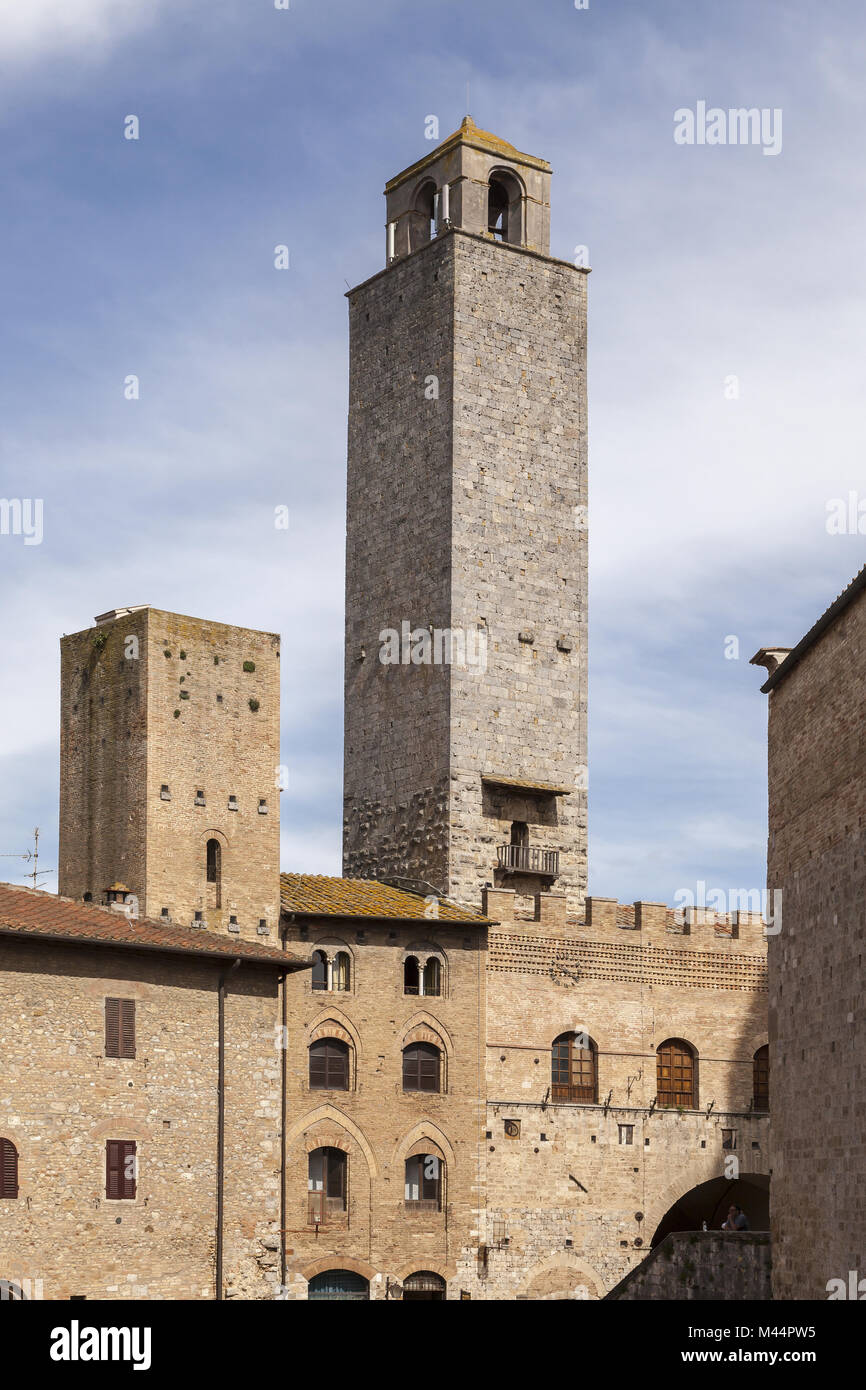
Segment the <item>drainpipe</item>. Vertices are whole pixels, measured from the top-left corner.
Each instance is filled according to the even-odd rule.
[[[218,986],[218,1123],[217,1146],[217,1214],[216,1237],[216,1301],[223,1301],[223,1254],[224,1190],[225,1114],[225,1003],[228,979],[240,965],[240,959],[236,958],[230,968],[220,975]]]
[[[280,1147],[280,1281],[281,1289],[285,1294],[287,1275],[286,1237],[287,1217],[287,1164],[286,1141],[288,1106],[288,1068],[287,1064],[288,1012],[288,971],[281,976],[281,1120]],[[281,930],[282,948],[287,951],[289,923],[293,924],[296,920],[295,914],[289,914]]]

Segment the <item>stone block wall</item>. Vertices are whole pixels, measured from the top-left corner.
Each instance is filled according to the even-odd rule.
[[[91,1299],[212,1299],[215,1289],[218,1020],[217,985],[222,965],[109,948],[6,940],[0,977],[0,1015],[16,1025],[4,1031],[4,1064],[0,1081],[0,1133],[18,1148],[19,1198],[0,1200],[0,1279],[29,1282],[35,1296],[63,1300],[79,1294]],[[274,973],[242,966],[231,978],[226,1005],[226,1115],[224,1269],[227,1297],[262,1298],[277,1296],[280,1268],[274,1256],[279,1231],[280,1077],[277,982]],[[106,1199],[105,1146],[108,1138],[136,1141],[138,1170],[136,1197],[130,1200]],[[106,996],[135,1000],[136,1058],[105,1057],[104,1013]]]
[[[760,1232],[708,1232],[673,1232],[606,1297],[614,1301],[645,1300],[761,1301],[771,1299],[770,1279],[771,1251],[769,1234]]]
[[[459,902],[478,906],[484,882],[498,880],[496,846],[509,842],[514,820],[528,824],[530,846],[561,851],[560,886],[576,909],[585,892],[586,679],[586,276],[575,267],[485,238],[452,230],[350,293],[351,355],[348,489],[344,874],[371,877],[397,874],[431,883]],[[467,654],[463,662],[427,662],[422,641],[398,665],[380,663],[380,631],[402,629],[415,633],[457,632]],[[568,786],[571,793],[559,798],[485,792],[483,773]],[[527,895],[542,885],[529,876],[516,884]]]
[[[60,894],[79,899],[87,892],[100,904],[109,885],[120,880],[138,898],[140,915],[190,925],[198,912],[205,927],[222,933],[234,927],[243,939],[276,939],[279,916],[279,637],[144,607],[62,640]],[[221,844],[220,893],[206,880],[206,844],[211,837]]]
[[[866,1037],[862,1005],[866,951],[866,745],[863,712],[866,695],[866,596],[859,594],[769,695],[769,825],[768,886],[782,893],[781,929],[769,941],[773,1189],[771,1202],[774,1297],[788,1299],[825,1298],[830,1279],[848,1280],[850,1270],[866,1278]]]

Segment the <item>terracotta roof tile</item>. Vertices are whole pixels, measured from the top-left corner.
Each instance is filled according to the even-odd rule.
[[[43,891],[0,883],[0,935],[66,940],[72,943],[113,946],[233,960],[237,958],[252,964],[281,967],[292,971],[307,968],[309,963],[295,955],[277,948],[218,934],[209,930],[178,927],[144,919],[131,920],[122,915],[91,904],[80,903]]]
[[[424,896],[374,880],[352,879],[314,875],[283,873],[281,877],[281,904],[283,911],[300,915],[401,920],[423,920],[430,917],[429,902]],[[489,920],[480,913],[439,898],[437,917],[438,922],[473,925],[490,925]]]

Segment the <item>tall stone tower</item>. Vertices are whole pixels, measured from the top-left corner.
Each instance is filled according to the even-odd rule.
[[[346,606],[344,872],[347,876],[398,877],[427,884],[464,904],[478,905],[484,885],[515,889],[519,898],[550,890],[568,895],[570,909],[582,906],[586,882],[586,679],[587,549],[586,516],[586,271],[549,256],[549,165],[480,130],[467,117],[456,133],[387,184],[387,268],[350,292],[350,381]]]
[[[279,640],[276,635],[195,619],[146,607],[115,609],[96,618],[96,626],[61,639],[61,765],[59,890],[62,895],[125,905],[143,916],[234,933],[250,940],[277,934],[279,921]]]

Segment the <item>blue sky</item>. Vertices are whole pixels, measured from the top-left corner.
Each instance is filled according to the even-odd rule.
[[[590,889],[600,894],[668,900],[692,885],[753,889],[764,884],[766,706],[748,659],[761,644],[793,644],[863,564],[864,536],[827,533],[827,502],[866,490],[863,464],[866,265],[863,255],[866,21],[857,3],[592,0],[584,12],[568,0],[413,3],[245,0],[156,0],[132,7],[106,0],[0,0],[0,119],[2,126],[0,496],[44,498],[43,544],[1,535],[0,854],[26,849],[39,823],[46,866],[56,866],[59,639],[110,607],[139,602],[283,633],[283,868],[339,873],[344,489],[347,356],[345,291],[383,266],[384,181],[428,151],[424,118],[435,113],[444,138],[470,109],[477,123],[553,163],[552,253],[567,259],[590,247]],[[673,112],[703,99],[718,107],[782,108],[783,150],[675,145]],[[290,246],[291,270],[274,271],[275,244]],[[4,858],[0,876],[17,882],[28,865]],[[290,532],[274,531],[273,507],[290,507]],[[126,115],[139,116],[140,140],[122,138]],[[124,400],[126,375],[140,377],[140,400]],[[724,657],[729,636],[739,639],[739,660]]]

